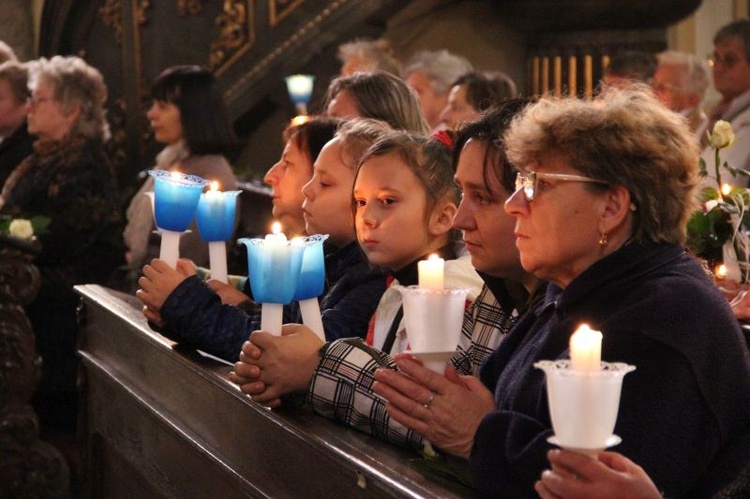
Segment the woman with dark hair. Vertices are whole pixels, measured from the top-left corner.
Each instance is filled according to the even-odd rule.
[[[318,116],[300,125],[291,125],[283,132],[283,138],[285,145],[281,158],[267,172],[264,179],[273,189],[273,212],[274,219],[281,222],[283,232],[288,235],[305,235],[305,221],[303,215],[302,204],[305,198],[301,188],[309,182],[313,174],[313,164],[325,144],[332,139],[342,120],[338,119]]]
[[[156,141],[167,146],[157,155],[155,169],[176,170],[183,173],[196,175],[211,181],[217,181],[221,191],[236,189],[237,185],[233,171],[225,156],[234,147],[236,140],[228,119],[225,105],[221,98],[213,76],[209,71],[197,66],[177,66],[165,70],[155,80],[152,87],[153,103],[147,114]],[[150,198],[144,194],[153,191],[154,181],[150,176],[132,199],[127,210],[127,224],[123,237],[128,248],[127,259],[130,269],[137,269],[159,253],[159,238],[152,233],[155,229]],[[180,239],[180,254],[200,265],[208,265],[208,250],[194,226],[192,231]]]

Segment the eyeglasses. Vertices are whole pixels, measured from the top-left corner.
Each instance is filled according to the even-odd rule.
[[[539,191],[538,179],[552,179],[562,181],[583,182],[594,183],[604,185],[608,185],[608,183],[603,181],[580,175],[551,173],[529,171],[527,172],[518,172],[516,177],[515,186],[516,192],[520,189],[523,193],[524,197],[527,202],[533,201],[536,197]]]

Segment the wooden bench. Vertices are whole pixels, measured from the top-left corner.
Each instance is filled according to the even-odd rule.
[[[252,402],[226,379],[231,367],[192,350],[184,349],[149,329],[136,298],[94,285],[76,286],[83,299],[82,315],[83,331],[80,348],[85,375],[85,409],[82,423],[85,436],[87,497],[294,497],[471,497],[471,490],[452,483],[438,483],[421,475],[410,462],[415,454],[327,420],[303,408],[270,411]]]

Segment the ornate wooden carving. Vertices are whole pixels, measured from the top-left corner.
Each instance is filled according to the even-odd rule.
[[[48,444],[38,440],[38,420],[29,403],[41,373],[41,360],[35,351],[35,342],[30,322],[21,306],[33,299],[40,285],[39,271],[33,264],[33,258],[38,252],[38,245],[0,234],[0,497],[66,497],[69,492],[69,475],[66,463],[58,451]]]
[[[270,26],[274,26],[280,22],[285,17],[291,13],[302,4],[305,0],[269,0],[269,22]]]
[[[122,0],[105,0],[104,4],[99,10],[99,15],[105,25],[113,29],[116,42],[121,46],[123,37],[123,15]],[[136,3],[134,5],[135,19],[140,26],[147,22],[146,14],[146,10],[150,8],[150,0],[132,0]],[[180,3],[185,3],[185,0]]]
[[[99,10],[99,15],[105,25],[113,29],[116,42],[122,44],[123,27],[121,0],[105,0],[104,5]]]
[[[219,73],[249,49],[254,42],[254,37],[253,9],[252,0],[225,0],[222,13],[214,20],[219,29],[219,37],[210,46],[209,67]]]

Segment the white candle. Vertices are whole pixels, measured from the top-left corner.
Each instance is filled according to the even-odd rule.
[[[427,260],[418,261],[419,287],[421,288],[434,289],[444,289],[444,259],[441,258],[434,254],[429,256]]]
[[[592,330],[587,324],[581,324],[577,330],[571,336],[569,345],[571,369],[575,371],[593,372],[600,371],[602,334],[600,331]]]
[[[283,232],[281,232],[281,224],[278,222],[274,222],[272,225],[272,233],[265,236],[266,244],[281,243],[287,243],[287,238]]]

